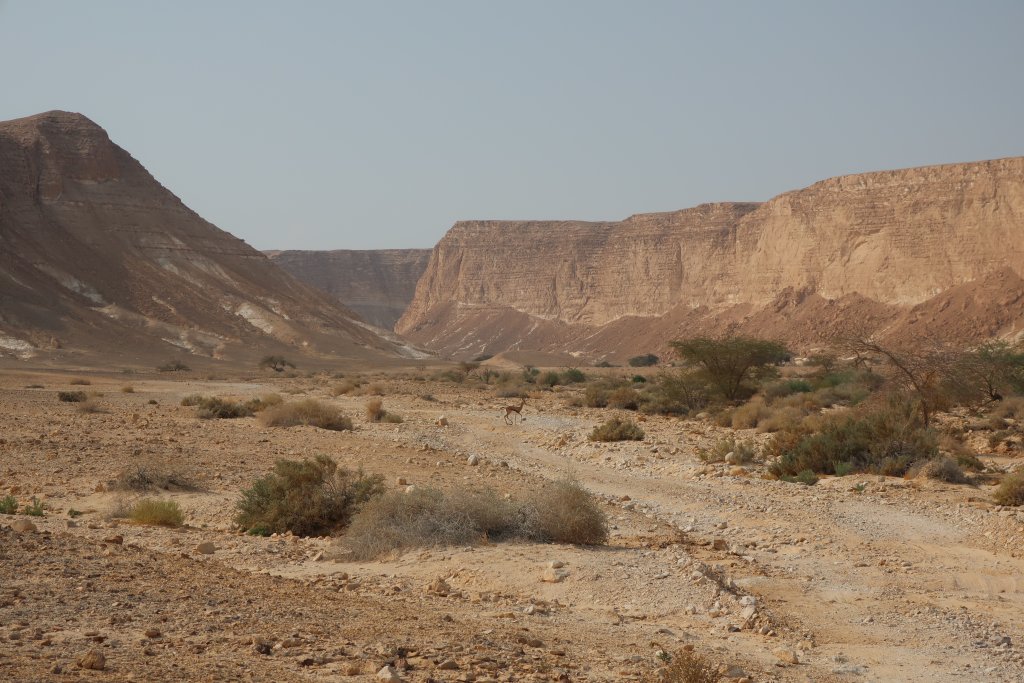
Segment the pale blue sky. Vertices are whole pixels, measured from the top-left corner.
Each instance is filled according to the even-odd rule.
[[[1024,1],[662,2],[542,1],[188,2],[0,0],[0,120],[61,108],[88,115],[198,213],[259,248],[431,247],[455,219],[619,219],[633,213],[676,209],[711,200],[761,200],[832,175],[1024,154]]]

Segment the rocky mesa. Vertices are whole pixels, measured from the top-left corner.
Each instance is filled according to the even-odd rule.
[[[1024,157],[879,172],[831,178],[761,203],[707,204],[671,213],[640,214],[619,222],[520,222],[474,221],[456,223],[434,249],[413,300],[395,329],[410,340],[458,357],[516,349],[562,350],[600,356],[621,356],[665,347],[668,340],[687,334],[737,332],[775,336],[808,347],[852,324],[894,334],[940,333],[965,338],[1020,335],[1024,324]]]
[[[418,281],[426,269],[431,249],[386,249],[382,250],[337,250],[319,251],[289,250],[266,252],[271,261],[296,278],[325,292],[375,326],[391,331],[413,298]]]
[[[152,177],[141,164],[113,142],[101,127],[79,114],[56,111],[0,123],[0,354],[24,358],[44,353],[67,357],[104,353],[139,359],[189,353],[219,358],[285,351],[341,357],[384,357],[396,354],[396,347],[369,330],[352,313],[321,292],[294,279],[249,245],[201,218]]]

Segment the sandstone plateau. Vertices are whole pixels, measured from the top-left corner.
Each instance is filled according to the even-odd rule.
[[[369,323],[391,331],[414,297],[417,283],[424,272],[431,253],[430,249],[393,249],[389,250],[346,250],[314,251],[292,250],[266,252],[271,261],[301,281],[318,288],[358,314]]]
[[[665,347],[668,340],[695,333],[746,333],[780,338],[810,348],[853,326],[890,335],[936,334],[957,341],[1020,336],[1024,325],[1024,157],[862,174],[828,179],[761,203],[706,204],[676,212],[636,215],[619,222],[537,221],[468,221],[455,224],[434,249],[414,298],[395,329],[412,341],[457,357],[519,349],[570,351],[589,356],[621,357]]]
[[[133,157],[112,142],[104,130],[82,115],[56,111],[0,123],[0,354],[25,358],[44,353],[64,359],[106,352],[141,360],[183,353],[220,358],[283,351],[344,358],[384,358],[396,355],[397,347],[366,328],[353,313],[319,291],[295,280],[250,246],[201,218],[158,182]]]

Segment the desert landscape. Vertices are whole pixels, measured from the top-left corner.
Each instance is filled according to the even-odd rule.
[[[714,9],[700,3],[627,8],[556,2],[539,9],[328,3],[183,6],[65,3],[51,17],[27,3],[0,2],[0,54],[21,65],[9,93],[27,113],[0,103],[0,233],[0,681],[269,681],[767,683],[1024,683],[1024,162],[1015,107],[1024,104],[1000,70],[1018,63],[1020,8],[1009,3],[940,12],[822,6]]]

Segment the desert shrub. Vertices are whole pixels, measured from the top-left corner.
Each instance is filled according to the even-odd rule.
[[[608,361],[607,360],[603,360],[595,364],[595,367],[602,368],[607,368],[616,367]]]
[[[367,421],[372,422],[401,423],[402,419],[399,415],[384,411],[382,399],[375,398],[368,401],[365,405],[365,412]]]
[[[631,377],[631,382],[635,384],[645,384],[647,381],[647,377],[638,374]]]
[[[562,383],[567,384],[583,383],[587,381],[586,375],[580,370],[576,368],[569,368],[562,372],[560,376]]]
[[[948,434],[944,434],[939,437],[939,449],[949,454],[961,468],[977,472],[984,470],[984,465],[977,457],[977,455],[960,440]]]
[[[905,399],[895,398],[870,410],[848,411],[843,414],[824,416],[816,420],[805,420],[798,428],[780,431],[774,435],[766,450],[768,455],[777,457],[768,470],[776,476],[796,475],[807,469],[817,473],[834,474],[837,463],[851,463],[856,470],[894,476],[903,475],[913,464],[932,459],[938,455],[937,435],[931,429],[924,427],[913,403]]]
[[[627,440],[643,440],[645,435],[643,431],[637,424],[630,420],[626,420],[618,418],[613,418],[594,428],[589,436],[590,441],[613,442]]]
[[[192,474],[181,468],[157,462],[136,463],[124,468],[110,484],[110,488],[118,490],[144,492],[155,490],[174,490],[191,491],[198,490],[198,486]]]
[[[250,403],[256,412],[282,404],[284,401],[283,397],[276,393],[269,393],[261,396],[254,401],[250,399]]]
[[[87,394],[82,391],[62,391],[58,393],[58,398],[61,402],[78,403],[85,402],[88,398]]]
[[[1011,396],[995,403],[990,414],[996,417],[1005,419],[1008,418],[1016,420],[1024,419],[1024,396]]]
[[[156,367],[159,372],[176,372],[189,371],[191,368],[179,360],[172,360]]]
[[[756,428],[761,420],[765,419],[772,415],[772,410],[766,406],[762,399],[756,398],[734,409],[731,414],[731,426],[735,429],[741,429]]]
[[[331,395],[334,397],[351,393],[357,389],[361,385],[360,382],[353,380],[345,380],[345,381],[334,385],[330,391]]]
[[[84,401],[77,403],[77,412],[84,414],[92,414],[106,412],[102,405],[93,397],[89,397]]]
[[[17,510],[18,506],[17,500],[10,494],[0,498],[0,514],[14,515]]]
[[[1012,436],[1013,432],[1009,430],[998,430],[989,435],[987,441],[990,448],[994,449]]]
[[[431,377],[436,381],[443,381],[455,383],[463,383],[466,379],[466,374],[460,370],[454,369],[450,369],[436,373]]]
[[[552,387],[561,384],[562,382],[561,378],[558,372],[554,371],[547,371],[536,378],[535,383],[539,385]]]
[[[538,541],[587,545],[598,545],[606,542],[609,534],[607,516],[599,506],[596,498],[575,479],[566,478],[547,485],[534,492],[528,499],[530,535]]]
[[[1019,506],[1024,505],[1024,473],[1020,472],[1005,476],[993,494],[994,501],[999,505],[1012,506]]]
[[[367,503],[354,518],[344,538],[344,544],[356,560],[376,558],[389,553],[410,548],[476,544],[482,541],[492,541],[525,536],[524,515],[516,505],[500,499],[491,491],[460,491],[449,494],[437,489],[418,488],[410,492],[393,491]]]
[[[613,408],[631,410],[636,410],[640,402],[640,394],[633,388],[627,386],[623,386],[611,391],[607,396],[607,405]]]
[[[272,533],[291,532],[298,535],[324,535],[346,525],[358,508],[384,491],[383,478],[378,475],[366,475],[362,471],[354,472],[341,468],[329,457],[321,455],[312,460],[278,460],[271,473],[256,480],[250,488],[244,490],[236,505],[237,511],[235,522],[244,529],[262,528]]]
[[[335,431],[351,430],[353,426],[351,419],[346,416],[335,406],[313,399],[306,399],[300,401],[284,403],[275,406],[261,412],[259,418],[263,425],[269,427],[312,426]]]
[[[135,393],[135,391],[134,387],[130,385],[126,385],[121,388],[121,392],[124,393]]]
[[[204,399],[203,395],[197,394],[190,394],[182,398],[179,405],[186,407],[191,407],[199,405]]]
[[[788,379],[770,383],[764,388],[762,392],[766,400],[770,402],[776,399],[786,397],[798,393],[808,393],[814,390],[808,381],[801,379]]]
[[[788,406],[773,408],[768,415],[758,420],[757,431],[768,433],[772,433],[788,429],[794,429],[798,427],[804,417],[808,414],[809,410]]]
[[[529,392],[527,387],[520,385],[518,386],[508,386],[497,390],[495,395],[500,398],[529,398]]]
[[[269,355],[263,357],[257,366],[262,369],[270,369],[279,373],[288,368],[294,369],[296,366],[284,357],[279,355]]]
[[[660,374],[644,386],[640,399],[640,408],[643,412],[652,414],[683,415],[702,410],[708,406],[710,400],[705,381],[693,373],[683,372],[666,372]]]
[[[948,483],[964,484],[968,482],[967,478],[956,460],[947,456],[943,456],[927,462],[921,467],[919,473],[927,478]]]
[[[659,357],[651,353],[640,355],[629,358],[627,362],[630,367],[648,367],[656,365],[659,361]]]
[[[43,502],[34,497],[33,497],[30,504],[26,504],[23,509],[23,513],[27,515],[39,517],[44,516],[46,507]]]
[[[76,386],[87,386],[91,385],[91,381],[83,378],[74,378],[69,381],[69,385]]]
[[[797,483],[809,486],[815,485],[819,480],[815,472],[809,469],[805,469],[794,475],[782,475],[781,480],[791,483]]]
[[[254,405],[250,402],[231,401],[217,397],[208,397],[201,400],[197,407],[197,416],[201,419],[237,419],[254,415]]]
[[[707,463],[729,462],[731,464],[747,464],[753,462],[757,456],[757,446],[752,440],[738,440],[733,437],[729,437],[718,440],[708,449],[698,449],[697,454],[699,459]]]
[[[428,488],[418,488],[409,492],[392,491],[369,502],[354,516],[342,543],[356,560],[369,559],[410,548],[461,545],[517,539],[564,543],[597,544],[606,542],[608,534],[607,519],[591,494],[573,480],[564,480],[542,488],[525,501],[519,502],[501,499],[490,491],[444,491]]]
[[[184,514],[177,502],[170,500],[163,500],[151,498],[143,498],[134,503],[129,511],[128,516],[131,520],[139,524],[171,527],[180,527],[184,521]]]
[[[660,671],[658,678],[659,683],[718,683],[722,678],[718,666],[703,657],[689,651],[680,651],[670,658],[667,666]]]

